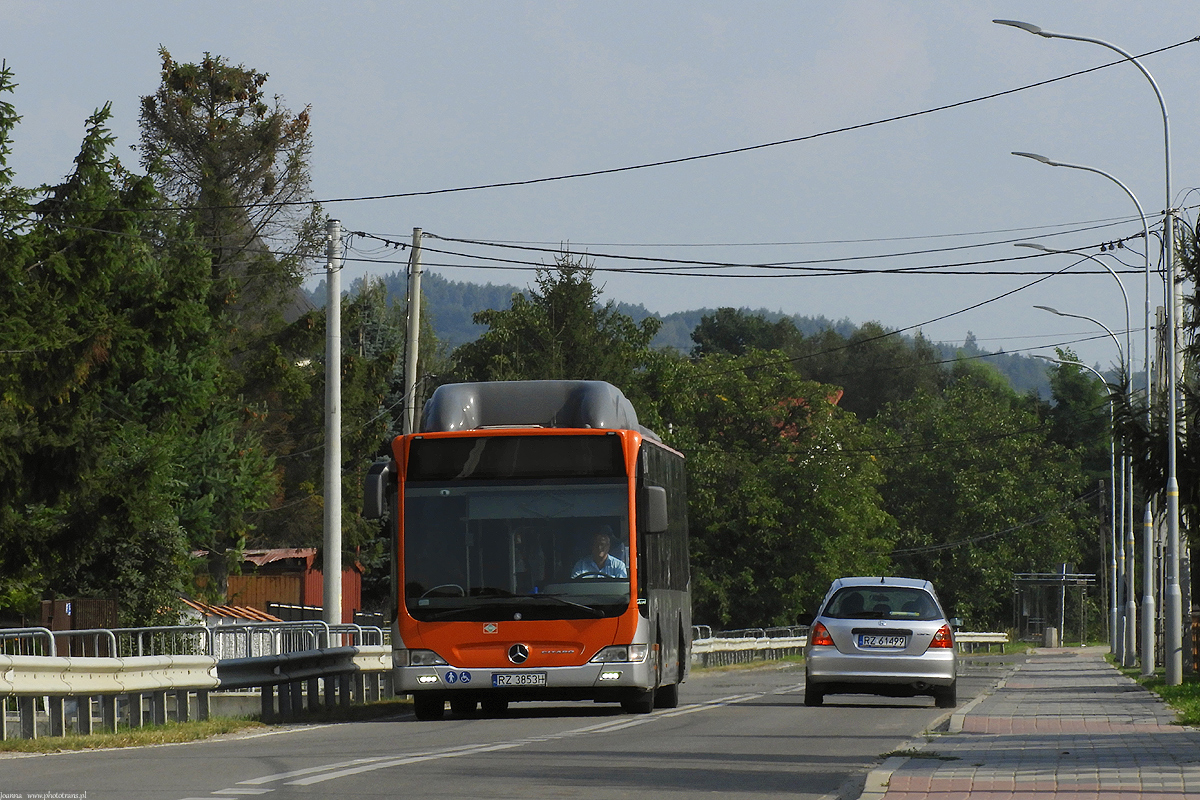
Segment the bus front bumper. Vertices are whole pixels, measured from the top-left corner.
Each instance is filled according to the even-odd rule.
[[[511,698],[524,697],[540,699],[618,699],[628,695],[631,689],[649,689],[654,687],[655,670],[651,656],[640,662],[621,662],[589,663],[579,666],[536,668],[463,668],[451,665],[395,667],[392,672],[395,690],[398,694],[429,691],[453,693],[503,694]]]

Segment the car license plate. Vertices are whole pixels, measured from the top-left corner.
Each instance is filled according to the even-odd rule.
[[[882,648],[901,649],[907,647],[907,637],[903,635],[860,634],[859,639],[859,647],[866,649]]]
[[[520,672],[518,673],[492,673],[492,687],[498,687],[545,686],[547,686],[547,672]]]

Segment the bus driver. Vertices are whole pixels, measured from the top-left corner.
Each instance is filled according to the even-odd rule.
[[[611,529],[606,525],[594,535],[590,555],[582,557],[575,565],[572,571],[571,577],[598,576],[618,578],[627,578],[628,574],[626,564],[618,558],[609,554],[612,540]]]

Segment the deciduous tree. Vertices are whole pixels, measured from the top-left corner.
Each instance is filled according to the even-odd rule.
[[[1094,541],[1095,493],[1072,453],[1048,439],[1047,428],[1030,399],[1017,396],[994,372],[963,362],[955,367],[949,387],[939,396],[920,391],[910,399],[889,405],[873,422],[884,446],[880,449],[887,480],[883,488],[886,508],[900,524],[893,558],[900,574],[932,580],[952,612],[965,619],[968,626],[1002,625],[1011,620],[1011,582],[1014,573],[1053,571],[1062,561],[1099,567]]]
[[[528,298],[522,293],[514,295],[511,309],[479,311],[473,321],[490,326],[476,341],[458,347],[452,355],[454,375],[458,380],[576,379],[605,380],[625,390],[635,383],[635,374],[648,362],[649,344],[660,323],[651,317],[638,324],[616,311],[612,302],[600,306],[600,291],[592,281],[592,271],[581,258],[563,252],[554,267],[540,270]]]
[[[851,574],[873,574],[886,570],[895,522],[882,510],[879,487],[882,477],[869,450],[870,437],[853,415],[837,408],[838,388],[801,379],[792,369],[756,368],[765,353],[756,351],[746,356],[713,355],[691,362],[660,355],[646,375],[643,391],[658,401],[653,423],[671,445],[687,454],[695,619],[728,628],[793,623],[797,614],[813,608],[833,577]]]

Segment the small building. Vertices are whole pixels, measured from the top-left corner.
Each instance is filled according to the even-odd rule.
[[[317,548],[281,548],[261,550],[247,550],[243,552],[242,575],[228,575],[226,603],[230,606],[247,607],[265,613],[270,611],[269,603],[291,606],[310,606],[323,607],[324,579],[322,570],[316,568]],[[353,623],[355,613],[362,610],[362,566],[357,562],[342,571],[342,623]]]

